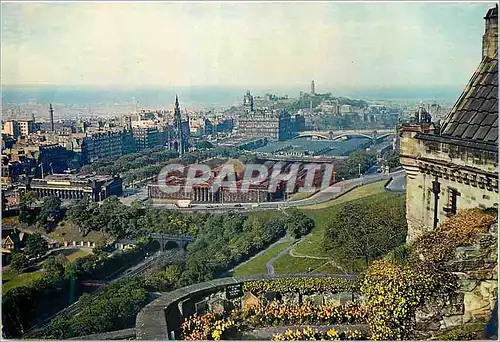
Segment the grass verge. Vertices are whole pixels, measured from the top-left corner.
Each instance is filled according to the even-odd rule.
[[[238,276],[247,275],[262,274],[266,274],[267,270],[266,263],[276,255],[291,245],[294,242],[291,240],[278,243],[267,249],[266,252],[259,255],[247,262],[239,266],[233,270],[233,275]]]
[[[42,270],[38,270],[30,272],[18,274],[9,269],[2,271],[2,291],[4,295],[8,290],[19,286],[26,285],[32,281],[41,277],[43,272]]]

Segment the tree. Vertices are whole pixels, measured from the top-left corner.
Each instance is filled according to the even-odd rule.
[[[21,196],[21,201],[23,201],[27,204],[29,209],[32,209],[33,204],[35,203],[38,198],[38,194],[34,191],[29,191],[22,195]]]
[[[36,234],[29,235],[27,239],[26,246],[24,251],[28,257],[29,258],[34,258],[36,259],[40,257],[45,254],[48,250],[48,246],[46,240],[38,233],[34,233]]]
[[[286,220],[286,231],[292,236],[297,239],[309,233],[313,229],[315,225],[314,221],[303,213],[294,208],[290,212]]]
[[[63,255],[60,254],[56,256],[51,256],[44,262],[43,266],[46,274],[50,277],[57,279],[63,278],[65,274],[69,271],[70,263]]]
[[[11,267],[14,271],[19,272],[28,266],[28,260],[25,254],[20,252],[14,252],[11,257],[10,267]]]
[[[390,150],[392,151],[388,152],[383,163],[384,166],[388,166],[391,169],[401,166],[400,161],[399,151]]]
[[[382,196],[378,195],[347,203],[335,214],[325,232],[324,245],[326,250],[333,251],[342,259],[347,260],[363,258],[367,266],[369,261],[381,256],[398,246],[404,243],[406,236],[406,223],[404,203],[403,197],[391,195]]]
[[[62,201],[58,197],[54,196],[43,197],[43,202],[40,211],[38,215],[38,220],[44,224],[48,221],[57,220],[60,218],[61,212],[61,205]]]
[[[31,223],[34,219],[33,205],[38,197],[38,193],[31,191],[29,191],[21,195],[20,199],[19,208],[20,209],[19,214],[19,222],[24,223]]]

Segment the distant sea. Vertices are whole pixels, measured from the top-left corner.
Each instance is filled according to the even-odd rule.
[[[207,87],[160,88],[130,88],[126,89],[59,86],[2,86],[2,104],[17,104],[36,103],[41,104],[56,103],[68,105],[98,105],[131,104],[137,102],[139,106],[161,106],[173,104],[176,93],[184,106],[208,107],[229,106],[242,103],[243,97],[248,89],[254,95],[263,95],[270,93],[297,98],[301,90],[307,92],[308,88],[302,89],[292,88],[270,89]],[[320,93],[330,92],[334,96],[343,96],[357,99],[374,100],[406,100],[410,101],[425,100],[434,100],[440,103],[454,103],[460,94],[462,85],[455,88],[424,88],[360,89],[316,89]]]

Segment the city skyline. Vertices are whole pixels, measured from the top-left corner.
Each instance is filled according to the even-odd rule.
[[[449,4],[393,3],[212,3],[2,3],[2,85],[34,85],[161,87],[217,86],[232,87],[304,87],[314,79],[318,89],[341,87],[346,89],[367,88],[428,87],[460,87],[466,83],[481,57],[478,52],[485,26],[477,20],[492,3],[455,3]]]

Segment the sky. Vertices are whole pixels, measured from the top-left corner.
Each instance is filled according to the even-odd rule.
[[[264,87],[307,87],[313,79],[318,89],[330,87],[363,88],[431,87],[464,86],[481,60],[481,47],[485,13],[494,3],[224,3],[158,3],[2,3],[2,85],[56,85],[110,87],[185,86]]]

